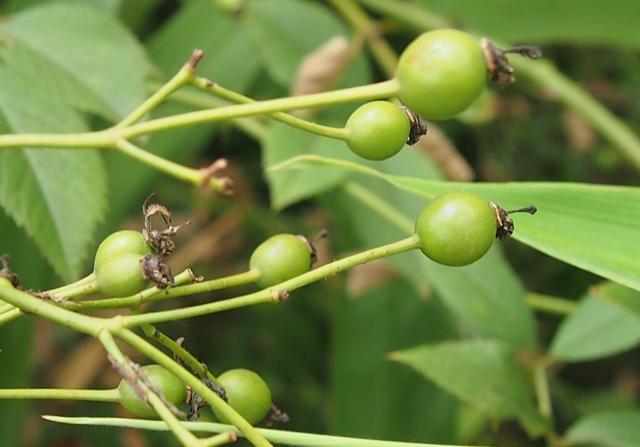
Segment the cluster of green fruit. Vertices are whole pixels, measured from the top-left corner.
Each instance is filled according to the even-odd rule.
[[[480,42],[474,37],[464,32],[448,29],[443,29],[426,33],[415,40],[406,48],[400,57],[395,76],[399,86],[398,97],[405,106],[425,119],[436,120],[454,117],[469,107],[473,101],[479,97],[484,88],[487,75],[487,70]],[[373,160],[387,159],[400,151],[409,139],[412,122],[411,116],[395,104],[385,101],[374,101],[365,104],[356,110],[349,118],[346,124],[348,133],[347,144],[352,151],[363,158]]]
[[[270,389],[264,380],[255,372],[245,369],[232,369],[218,376],[217,381],[224,391],[229,405],[251,424],[255,424],[265,419],[272,407],[272,399]],[[178,406],[186,401],[186,389],[181,380],[161,366],[153,364],[141,367],[141,372],[145,377],[147,382],[154,391],[162,394],[165,401]],[[118,387],[119,402],[132,414],[139,417],[151,418],[155,416],[155,412],[135,390],[128,380],[122,379]],[[221,413],[214,408],[214,414],[219,421],[225,423],[229,422]]]

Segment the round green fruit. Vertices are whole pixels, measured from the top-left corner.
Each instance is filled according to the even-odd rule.
[[[469,193],[460,192],[444,194],[431,201],[424,209],[419,216],[416,223],[416,232],[419,237],[421,250],[433,261],[450,266],[462,266],[474,262],[483,256],[490,248],[495,238],[497,226],[497,220],[495,212],[488,201]]]
[[[130,230],[121,230],[113,233],[104,239],[97,249],[94,262],[94,270],[97,270],[102,263],[119,255],[126,253],[139,255],[141,257],[151,253],[151,249],[145,241],[142,232]]]
[[[251,370],[243,369],[233,369],[221,374],[217,379],[219,383],[225,391],[227,396],[229,405],[251,424],[255,424],[261,421],[266,417],[270,410],[272,403],[271,391],[265,381],[257,374]],[[214,409],[214,413],[219,420],[224,423],[230,422],[220,412]]]
[[[101,262],[95,270],[97,289],[108,297],[123,297],[133,295],[141,291],[146,288],[148,282],[144,277],[140,262],[143,257],[138,254],[128,253],[124,253]]]
[[[442,29],[425,33],[412,42],[401,54],[395,76],[399,83],[399,91],[398,96],[405,105],[426,119],[443,119],[450,118],[464,111],[483,91],[487,75],[487,71],[483,54],[479,41],[474,37],[461,31],[449,29]]]
[[[404,146],[409,136],[410,128],[410,123],[404,111],[394,104],[387,101],[374,101],[362,105],[352,113],[345,126],[349,133],[347,144],[351,151],[363,158],[371,160],[383,160],[389,158],[399,152]]]
[[[159,365],[148,365],[141,368],[142,373],[148,378],[154,389],[162,393],[163,397],[169,402],[175,405],[179,404],[185,400],[186,391],[183,383],[174,375]],[[135,416],[147,418],[151,418],[156,416],[155,411],[142,399],[135,392],[128,381],[123,379],[117,388],[121,404],[130,412]]]
[[[311,252],[308,245],[301,237],[290,234],[278,234],[266,240],[257,247],[251,256],[249,264],[251,269],[260,272],[260,277],[257,282],[261,287],[268,287],[298,276],[310,270],[311,266]]]

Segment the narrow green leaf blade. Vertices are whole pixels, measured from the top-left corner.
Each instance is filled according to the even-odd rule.
[[[448,342],[423,346],[393,353],[390,359],[406,364],[451,393],[461,400],[477,407],[494,417],[502,419],[517,418],[530,434],[538,436],[547,430],[548,424],[535,408],[533,402],[533,389],[526,377],[522,367],[517,363],[515,351],[504,343],[494,340],[472,340],[470,341]]]
[[[575,423],[568,431],[565,436],[565,439],[573,444],[595,444],[608,447],[637,447],[640,443],[640,411],[626,410],[628,411],[615,411],[599,413],[588,416]]]
[[[615,354],[631,348],[640,342],[640,316],[619,305],[617,301],[621,299],[640,303],[640,293],[617,284],[610,283],[594,289],[584,298],[579,308],[567,319],[563,322],[553,340],[551,347],[551,352],[556,358],[566,361],[580,361],[591,360]]]

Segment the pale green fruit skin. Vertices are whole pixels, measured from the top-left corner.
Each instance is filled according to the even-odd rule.
[[[229,405],[252,425],[262,421],[267,415],[271,407],[272,401],[271,391],[265,381],[256,373],[250,370],[244,369],[233,369],[226,372],[217,377],[219,383],[225,391],[227,396]],[[214,408],[214,413],[219,420],[224,423],[230,423],[227,419]]]
[[[469,193],[460,192],[444,194],[431,201],[424,209],[419,216],[416,223],[416,232],[420,240],[420,247],[424,254],[434,261],[448,266],[461,266],[469,264],[478,260],[489,250],[495,238],[497,223],[496,213],[488,201]]]
[[[250,259],[249,265],[251,270],[256,270],[260,272],[260,277],[257,281],[261,287],[268,287],[298,276],[310,270],[311,266],[311,254],[307,245],[300,237],[290,234],[279,234],[269,238],[259,245],[254,251]]]
[[[95,270],[97,289],[108,297],[124,297],[136,294],[146,288],[148,281],[144,278],[140,262],[142,258],[139,254],[125,253],[111,258],[107,261],[101,262],[99,267]]]
[[[351,151],[363,158],[371,160],[383,160],[391,157],[399,152],[404,146],[408,138],[411,126],[405,112],[395,105],[387,101],[372,101],[361,106],[352,113],[346,123],[346,128],[349,132],[347,144]]]
[[[159,365],[148,365],[141,368],[142,372],[146,375],[150,382],[157,389],[161,391],[165,399],[175,405],[185,401],[186,391],[184,384],[174,375]],[[142,400],[134,391],[128,381],[123,379],[117,388],[120,399],[120,403],[130,412],[136,416],[144,418],[153,418],[157,417],[155,411]]]
[[[103,262],[124,253],[131,253],[139,255],[141,257],[152,253],[151,249],[145,241],[141,232],[132,230],[122,230],[113,233],[104,239],[97,249],[94,262],[94,270],[97,270]]]
[[[399,82],[399,91],[398,96],[405,105],[424,118],[434,120],[451,118],[464,111],[482,93],[487,77],[487,70],[482,50],[478,39],[461,31],[449,29],[442,29],[425,33],[412,42],[403,52],[400,57],[395,77]]]

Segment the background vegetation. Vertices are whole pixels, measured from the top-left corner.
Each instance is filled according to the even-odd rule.
[[[639,6],[635,0],[587,1],[473,1],[361,2],[375,22],[370,46],[362,32],[368,25],[339,1],[249,0],[240,16],[224,9],[229,2],[206,0],[75,1],[6,0],[0,6],[0,133],[81,131],[101,128],[118,120],[179,69],[195,47],[205,52],[197,73],[257,99],[287,96],[294,87],[306,88],[298,68],[305,57],[335,36],[345,36],[351,45],[328,63],[339,87],[386,79],[393,58],[384,41],[397,53],[421,31],[444,20],[505,42],[535,43],[569,80],[566,85],[518,72],[518,83],[501,90],[491,89],[461,118],[432,125],[422,144],[382,163],[358,162],[386,173],[432,179],[503,181],[552,181],[638,185],[639,150],[633,140],[640,117]],[[540,412],[552,414],[553,432],[595,445],[640,446],[638,398],[640,350],[640,293],[508,240],[477,265],[456,269],[439,267],[417,254],[370,264],[300,290],[286,305],[257,307],[162,325],[169,335],[185,337],[187,346],[215,372],[243,366],[260,372],[271,386],[276,403],[292,417],[287,429],[410,441],[478,445],[543,445]],[[152,192],[174,211],[176,221],[191,219],[193,224],[180,233],[179,250],[171,261],[176,272],[188,266],[212,278],[244,270],[251,251],[266,237],[282,231],[314,235],[326,227],[330,237],[319,243],[321,262],[399,238],[405,232],[371,207],[378,200],[397,209],[400,221],[412,221],[426,200],[350,170],[305,164],[296,169],[269,171],[265,168],[302,153],[354,161],[341,142],[307,134],[261,118],[178,129],[150,136],[144,145],[153,152],[192,167],[204,166],[220,156],[230,159],[236,195],[226,198],[208,194],[117,153],[0,150],[0,253],[12,254],[12,267],[30,288],[44,289],[89,273],[91,255],[104,236],[119,228],[141,228],[140,203]],[[98,344],[51,323],[27,317],[0,327],[0,387],[108,387],[119,381]],[[175,445],[169,435],[42,423],[39,414],[112,415],[122,411],[113,405],[0,401],[0,430],[3,446],[105,445]],[[603,128],[604,119],[585,116],[585,108],[561,96],[579,85],[621,121],[622,131]],[[158,109],[157,116],[217,105],[210,96],[187,89]],[[356,105],[334,107],[312,116],[314,120],[341,125]],[[613,203],[610,212],[633,215],[639,203]],[[606,247],[593,242],[601,256]]]

